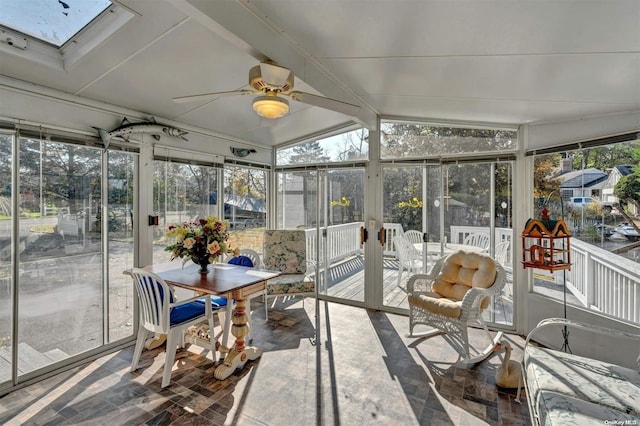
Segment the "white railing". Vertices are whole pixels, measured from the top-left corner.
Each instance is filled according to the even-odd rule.
[[[631,260],[575,238],[571,238],[571,270],[567,271],[567,288],[581,303],[583,307],[626,321],[638,324],[640,320],[640,264]],[[489,227],[451,226],[451,242],[461,242],[469,233],[480,232],[489,233]],[[495,243],[506,240],[511,241],[513,231],[508,228],[496,228]],[[557,276],[556,282],[562,282],[561,270]],[[509,260],[511,259],[513,244],[510,244]]]
[[[363,249],[360,243],[360,228],[364,226],[364,222],[354,222],[346,224],[336,225],[327,227],[327,240],[328,256],[330,263],[336,262],[355,254],[361,253]],[[395,223],[384,223],[385,235],[385,244],[383,250],[383,255],[391,255],[395,256],[395,249],[393,245],[393,237],[403,234],[403,230],[402,225]],[[316,229],[306,229],[306,240],[307,260],[316,262],[318,258],[317,253]],[[320,252],[324,254],[324,239],[320,239]],[[370,233],[369,238],[377,239],[379,235]]]
[[[347,257],[360,253],[362,249],[360,245],[360,228],[365,224],[362,222],[353,222],[348,224],[334,225],[327,227],[327,233],[326,244],[327,254],[330,264],[337,262]],[[307,260],[317,262],[318,257],[317,252],[317,237],[316,229],[306,229],[306,238]],[[320,252],[325,253],[325,240],[323,237],[320,241]],[[324,232],[321,228],[320,232]]]
[[[393,242],[393,237],[400,235],[404,235],[404,231],[402,225],[398,223],[384,223],[385,235],[385,243],[383,249],[383,255],[388,255],[396,256],[396,251]],[[372,237],[377,238],[377,235]]]
[[[638,263],[572,237],[571,242],[571,254],[572,268],[567,273],[567,287],[585,307],[613,317],[634,323],[640,323],[640,268]],[[361,252],[360,239],[360,227],[365,225],[362,221],[331,226],[327,227],[327,251],[330,264]],[[385,255],[395,256],[395,249],[392,242],[394,237],[403,233],[403,227],[397,223],[384,223],[386,240],[383,251]],[[489,227],[451,226],[451,242],[460,244],[469,233],[480,232],[489,232]],[[495,243],[510,241],[508,260],[512,259],[513,247],[513,230],[509,228],[496,228]],[[316,229],[306,230],[308,260],[316,261],[318,258],[316,248]],[[323,237],[320,249],[322,253],[325,249]],[[369,238],[377,238],[377,235],[369,235]]]
[[[567,288],[588,308],[629,322],[640,323],[640,267],[638,263],[572,237],[571,242],[571,258],[572,268],[567,273]]]

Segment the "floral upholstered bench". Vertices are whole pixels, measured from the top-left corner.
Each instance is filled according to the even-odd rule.
[[[316,284],[311,271],[308,267],[306,244],[306,235],[304,230],[266,230],[264,234],[264,269],[279,270],[283,274],[266,282],[265,297],[265,316],[268,317],[268,306],[266,299],[270,297],[285,296],[315,296]]]
[[[533,424],[544,425],[581,425],[594,424],[627,425],[640,425],[640,356],[634,369],[558,350],[532,345],[530,341],[533,335],[546,328],[555,327],[560,332],[566,324],[568,330],[580,329],[612,336],[632,339],[636,348],[640,348],[640,336],[619,331],[558,318],[542,320],[529,334],[525,343],[523,369],[530,412]]]

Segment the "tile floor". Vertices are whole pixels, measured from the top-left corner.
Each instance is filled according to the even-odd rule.
[[[171,384],[165,389],[160,388],[165,348],[143,352],[140,368],[132,374],[129,370],[133,347],[106,356],[4,396],[0,400],[0,425],[51,425],[55,424],[120,425],[287,425],[525,425],[530,423],[525,396],[522,404],[516,402],[515,391],[504,391],[496,387],[494,377],[503,353],[494,355],[470,369],[456,363],[460,358],[443,335],[425,339],[407,338],[408,317],[325,302],[318,302],[318,320],[314,315],[315,301],[308,298],[304,304],[299,299],[295,301],[279,301],[265,323],[263,306],[254,302],[254,343],[264,349],[263,355],[223,381],[215,380],[212,374],[214,367],[206,352],[194,344],[178,351]],[[513,349],[513,359],[521,359],[524,340],[519,336],[507,335]],[[481,343],[483,335],[474,329],[472,339]],[[316,341],[314,332],[316,325],[320,334]]]

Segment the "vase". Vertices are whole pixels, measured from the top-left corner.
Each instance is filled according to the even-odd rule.
[[[203,275],[204,275],[208,274],[209,270],[208,269],[208,263],[202,263],[200,266],[199,270],[198,272]]]
[[[208,259],[206,258],[204,259],[199,259],[196,262],[194,258],[194,263],[199,264],[199,268],[198,272],[203,275],[206,275],[209,271],[208,267],[209,263]]]

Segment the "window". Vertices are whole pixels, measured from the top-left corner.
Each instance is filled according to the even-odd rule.
[[[266,170],[248,167],[225,165],[224,176],[224,219],[230,223],[230,244],[231,248],[250,249],[262,254],[263,248],[263,233],[267,223],[267,178],[268,174]]]
[[[22,0],[18,1],[0,0],[0,46],[3,50],[10,49],[12,54],[18,54],[22,51],[29,51],[29,58],[56,68],[61,67],[69,67],[113,34],[134,16],[132,12],[108,0]]]
[[[483,153],[502,151],[513,152],[517,149],[517,129],[476,128],[460,127],[416,123],[392,122],[381,122],[381,158],[415,158],[441,156],[451,156],[457,154],[470,154],[479,155]]]
[[[155,160],[154,165],[154,189],[153,202],[154,214],[159,215],[159,226],[154,227],[154,249],[153,258],[154,262],[169,261],[171,253],[164,251],[167,243],[164,235],[169,225],[181,223],[185,221],[191,221],[204,216],[218,216],[218,173],[220,168],[160,160]]]
[[[368,129],[360,129],[325,138],[296,145],[295,146],[277,150],[277,166],[295,164],[311,164],[362,161],[368,159]]]
[[[640,285],[640,249],[635,241],[640,241],[640,235],[630,223],[640,214],[640,200],[632,188],[640,184],[640,140],[589,146],[577,149],[573,146],[563,151],[534,156],[534,217],[539,218],[543,208],[548,208],[550,219],[564,219],[571,233],[571,270],[552,273],[541,270],[533,270],[533,291],[562,301],[564,297],[563,291],[566,285],[567,303],[587,309],[596,309],[599,313],[635,323],[640,323],[640,314],[634,304]]]
[[[56,46],[60,47],[69,40],[111,5],[110,0],[60,0],[56,1],[48,0],[22,0],[18,1],[0,0],[0,8],[2,12],[0,16],[0,24]]]

